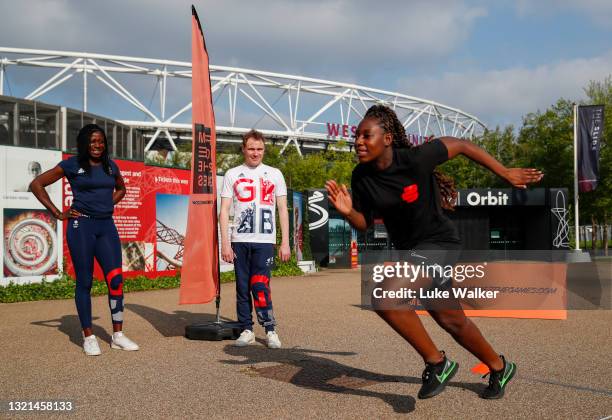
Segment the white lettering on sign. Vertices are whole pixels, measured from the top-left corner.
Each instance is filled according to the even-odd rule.
[[[508,205],[508,194],[501,192],[501,191],[494,195],[491,191],[488,191],[486,195],[481,195],[476,192],[470,192],[467,196],[467,201],[468,205],[473,206],[503,206]]]

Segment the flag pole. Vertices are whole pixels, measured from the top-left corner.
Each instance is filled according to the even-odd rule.
[[[220,293],[221,283],[220,258],[220,256],[217,260],[217,294],[215,302],[216,308],[216,317],[215,324],[221,324],[220,315],[220,307],[221,297]],[[221,245],[219,238],[219,231],[217,227],[215,230],[215,234],[218,246],[219,248]],[[218,222],[218,213],[214,213],[217,215],[215,218],[215,227],[219,226]],[[216,196],[214,200],[215,202],[215,212],[217,207],[217,200]],[[216,181],[216,173],[215,175],[215,183]],[[219,249],[216,250],[219,252]]]
[[[579,221],[579,201],[578,178],[578,111],[578,106],[575,102],[573,105],[573,114],[574,136],[573,142],[574,150],[574,181],[575,225],[575,250],[580,252],[580,244]]]
[[[215,298],[216,314],[213,321],[201,324],[194,324],[185,326],[185,335],[187,339],[218,341],[226,339],[237,339],[242,331],[241,326],[236,322],[221,321],[220,313],[221,293],[219,244],[217,187],[216,180],[216,131],[209,68],[209,59],[201,24],[194,6],[192,5],[192,126],[193,133],[192,182],[188,218],[188,225],[185,244],[184,264],[185,268],[182,272],[179,303],[207,303]],[[205,229],[197,229],[197,234],[188,227],[201,227],[204,221]]]

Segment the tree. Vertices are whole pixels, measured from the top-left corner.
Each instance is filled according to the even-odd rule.
[[[531,113],[525,116],[519,136],[519,156],[518,160],[521,166],[541,169],[544,173],[544,178],[539,184],[544,187],[568,187],[569,197],[574,197],[574,149],[573,102],[566,99],[560,99],[544,112]],[[585,221],[590,219],[589,205],[583,201],[584,195],[582,195],[580,205],[580,220]],[[574,199],[569,203],[570,217],[574,219]],[[575,235],[576,241],[579,235],[576,231]]]
[[[497,187],[501,188],[510,187],[505,181],[487,169],[479,165],[465,157],[461,156],[444,163],[440,168],[444,173],[454,178],[455,182],[456,188],[480,188]],[[517,152],[517,144],[513,126],[509,125],[502,129],[498,126],[495,130],[487,130],[479,137],[474,138],[472,141],[492,155],[506,166],[511,167],[516,166]]]
[[[288,148],[282,156],[278,147],[270,146],[266,146],[266,155],[263,161],[267,164],[279,168],[284,175],[288,188],[298,191],[303,191],[310,188],[323,188],[327,179],[334,179],[340,183],[350,185],[352,171],[356,164],[356,159],[354,154],[337,150],[337,148],[330,148],[326,151],[319,152],[300,156],[294,148]]]
[[[518,151],[517,162],[519,166],[539,168],[544,172],[544,177],[538,186],[545,187],[568,187],[573,195],[573,104],[570,100],[560,99],[550,108],[543,112],[529,113],[523,119],[523,124],[518,137]]]
[[[518,137],[518,148],[517,163],[521,166],[541,168],[546,175],[539,185],[543,187],[567,187],[572,198],[574,193],[574,186],[573,103],[565,99],[561,99],[545,111],[527,114],[523,120],[523,124]],[[612,78],[608,77],[602,82],[590,82],[585,90],[588,99],[584,104],[605,104],[605,126],[601,142],[600,165],[600,178],[597,189],[593,192],[580,194],[580,221],[601,221],[607,226],[612,206],[612,151],[609,145],[612,134]]]

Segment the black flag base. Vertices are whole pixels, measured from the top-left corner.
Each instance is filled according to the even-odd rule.
[[[185,331],[185,337],[192,340],[218,341],[227,340],[235,340],[240,336],[242,329],[238,323],[239,322],[227,322],[217,321],[219,322],[214,322],[202,324],[194,324],[186,326]]]
[[[239,337],[243,330],[238,322],[225,322],[220,320],[220,303],[221,299],[219,294],[217,294],[216,301],[216,318],[215,322],[200,324],[194,324],[186,326],[185,331],[185,337],[192,340],[218,341],[227,340],[235,340]]]

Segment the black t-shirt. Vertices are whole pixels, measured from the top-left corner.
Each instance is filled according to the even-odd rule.
[[[382,217],[392,243],[396,249],[410,249],[420,243],[461,242],[453,222],[443,212],[440,205],[440,193],[433,172],[436,166],[448,160],[448,149],[438,138],[417,147],[407,148],[394,148],[393,153],[393,163],[383,171],[377,170],[373,164],[358,164],[352,174],[351,188],[354,208],[364,214],[369,226],[375,217]]]

